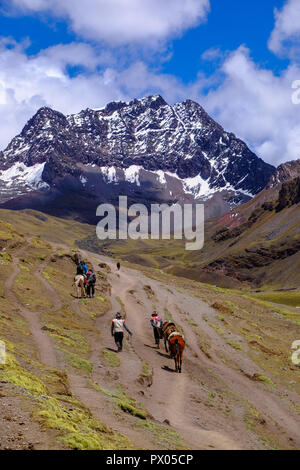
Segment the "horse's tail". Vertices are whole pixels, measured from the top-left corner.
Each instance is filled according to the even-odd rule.
[[[177,356],[179,353],[179,343],[177,338],[175,340],[176,352]]]

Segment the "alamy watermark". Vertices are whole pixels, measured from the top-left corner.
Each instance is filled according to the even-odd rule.
[[[4,342],[0,340],[0,365],[6,364],[6,349],[5,344]]]
[[[101,240],[105,240],[109,239],[114,240],[124,240],[129,238],[135,240],[143,239],[160,240],[169,240],[172,238],[175,240],[188,240],[185,244],[186,250],[202,250],[204,243],[204,204],[174,204],[170,206],[166,204],[151,204],[150,214],[145,204],[132,204],[128,209],[128,203],[127,196],[119,196],[119,205],[118,210],[111,204],[102,204],[98,206],[96,213],[97,217],[103,217],[97,225],[96,229],[97,237]],[[131,219],[129,223],[127,219]]]
[[[296,365],[300,365],[300,340],[295,340],[297,341],[294,341],[291,347],[291,348],[293,352],[291,357],[292,363]]]
[[[292,103],[296,105],[299,105],[300,103],[300,80],[295,80],[292,84],[292,89],[296,90],[292,93]]]

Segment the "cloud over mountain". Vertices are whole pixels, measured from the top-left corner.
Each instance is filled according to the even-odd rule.
[[[83,37],[90,39],[104,41],[114,45],[150,41],[156,42],[178,36],[187,29],[196,25],[205,20],[210,8],[210,0],[108,0],[64,0],[15,0],[7,2],[9,10],[14,9],[21,12],[47,12],[54,16],[67,19],[75,32]]]

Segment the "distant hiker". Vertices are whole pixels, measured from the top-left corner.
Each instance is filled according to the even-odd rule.
[[[154,311],[150,319],[150,322],[153,328],[155,343],[159,349],[160,340],[162,336],[161,331],[162,326],[163,322],[161,317],[160,317],[156,311]]]
[[[85,292],[84,283],[84,276],[80,274],[78,276],[78,273],[75,277],[74,281],[75,285],[77,298],[79,298],[79,290],[81,290],[81,298],[86,296]]]
[[[96,276],[92,269],[89,269],[87,273],[87,286],[86,288],[87,292],[87,296],[91,298],[92,296],[93,298],[95,294],[95,290]]]
[[[112,336],[114,336],[114,339],[119,352],[123,351],[122,350],[123,345],[124,329],[128,332],[131,337],[132,333],[127,326],[125,321],[122,317],[121,313],[117,312],[115,319],[112,320],[111,331]]]
[[[117,266],[118,272],[120,270],[120,266],[121,268],[120,262],[117,262]]]

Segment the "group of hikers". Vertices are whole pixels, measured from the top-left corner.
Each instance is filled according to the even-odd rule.
[[[166,352],[170,352],[170,357],[174,358],[175,362],[175,370],[180,373],[181,371],[183,352],[185,345],[184,337],[177,329],[174,323],[167,321],[164,322],[155,310],[151,315],[150,322],[153,329],[153,332],[155,344],[158,349],[160,348],[160,340],[164,338],[164,341]],[[91,268],[88,268],[84,261],[80,260],[78,263],[76,269],[75,283],[78,299],[80,288],[81,290],[81,297],[86,297],[93,298],[95,294],[96,275]],[[125,320],[120,312],[117,313],[111,323],[111,334],[114,338],[115,343],[117,347],[117,351],[121,352],[123,348],[124,330],[126,330],[131,338],[133,334],[127,325]],[[120,264],[118,261],[117,266],[117,270],[120,271]]]
[[[155,310],[151,315],[150,322],[153,329],[154,339],[157,348],[160,349],[160,340],[164,339],[166,352],[170,352],[170,356],[175,360],[175,371],[181,373],[182,362],[185,345],[185,341],[183,336],[177,329],[174,323],[167,321],[164,322]],[[111,328],[111,333],[114,338],[117,347],[117,351],[121,353],[123,346],[124,330],[126,330],[131,338],[133,334],[127,325],[125,320],[120,312],[118,312],[112,321]]]
[[[81,291],[81,297],[93,298],[95,294],[96,274],[94,273],[92,268],[87,267],[84,261],[80,261],[77,265],[76,269],[75,284],[76,289],[77,293],[77,297],[79,297],[79,288]]]
[[[77,298],[79,298],[79,292],[82,297],[94,298],[95,294],[96,274],[94,273],[92,268],[88,268],[85,262],[82,260],[77,263],[76,270],[76,274],[74,280],[76,291]],[[117,270],[120,271],[121,266],[119,261],[117,264]]]
[[[124,334],[124,328],[129,334],[131,338],[133,334],[127,325],[125,320],[120,312],[117,312],[116,316],[112,321],[111,329],[111,333],[114,338],[118,351],[118,352],[122,351],[123,340]],[[163,339],[163,334],[162,330],[163,324],[162,318],[160,317],[156,311],[154,311],[150,319],[151,326],[153,327],[154,339],[156,345],[159,349],[160,339]]]

